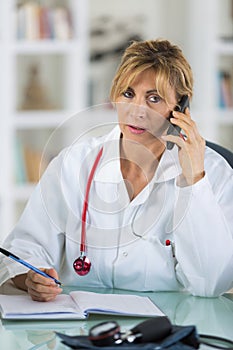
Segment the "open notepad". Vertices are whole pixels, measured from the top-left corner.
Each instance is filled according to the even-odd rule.
[[[68,294],[60,294],[54,301],[46,302],[38,302],[31,299],[29,295],[0,295],[1,314],[3,319],[83,319],[87,318],[89,314],[106,314],[144,317],[165,316],[162,312],[149,298],[135,295],[121,294],[104,294],[82,291],[75,291]]]

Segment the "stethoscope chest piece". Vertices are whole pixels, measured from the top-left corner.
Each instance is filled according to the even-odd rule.
[[[91,267],[91,263],[88,257],[84,256],[83,257],[81,253],[81,256],[74,261],[73,266],[74,269],[76,273],[80,276],[85,276],[89,272]]]

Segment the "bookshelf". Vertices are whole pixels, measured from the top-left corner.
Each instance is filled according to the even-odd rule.
[[[2,166],[0,186],[0,221],[1,225],[0,242],[11,229],[18,218],[36,183],[38,174],[29,174],[29,170],[36,172],[45,145],[52,132],[64,121],[87,106],[88,96],[87,88],[88,82],[87,76],[88,54],[88,0],[39,0],[7,0],[0,3],[0,66],[3,78],[0,82],[1,118],[0,139],[1,139],[0,158]],[[48,161],[63,148],[63,135],[61,134],[51,147]],[[41,13],[46,11],[49,18],[47,23],[50,27],[50,31],[43,35]],[[31,163],[30,169],[27,163]]]
[[[216,118],[218,122],[217,126],[219,130],[218,135],[219,142],[229,148],[233,151],[233,0],[224,0],[223,5],[220,0],[217,2],[216,7],[217,18],[216,19],[217,24],[216,37],[214,42],[213,49],[215,60],[215,64],[217,75],[217,85],[215,94],[218,98],[217,102],[218,102],[217,114]],[[221,79],[219,77],[221,73]]]
[[[200,126],[202,133],[205,138],[222,145],[233,151],[233,110],[232,106],[233,98],[233,4],[232,0],[206,0],[204,3],[200,0],[194,2],[190,1],[187,2],[188,33],[186,39],[188,58],[193,68],[195,81],[195,94],[192,106],[194,116]]]

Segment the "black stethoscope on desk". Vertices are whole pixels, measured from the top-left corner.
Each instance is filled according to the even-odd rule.
[[[88,178],[86,188],[83,206],[82,213],[82,220],[81,233],[80,254],[79,258],[76,259],[73,264],[73,267],[76,273],[81,276],[85,276],[89,272],[91,267],[91,263],[87,256],[86,255],[86,219],[88,207],[88,200],[90,188],[92,183],[95,172],[103,152],[103,146],[98,153],[91,170]]]

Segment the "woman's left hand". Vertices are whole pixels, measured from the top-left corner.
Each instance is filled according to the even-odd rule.
[[[188,139],[184,139],[180,137],[172,135],[165,135],[161,138],[166,141],[170,141],[174,143],[178,146],[179,152],[179,159],[182,170],[182,176],[179,183],[181,186],[188,185],[192,185],[203,178],[205,174],[204,167],[205,141],[200,135],[197,127],[195,122],[191,118],[189,108],[186,108],[185,113],[174,111],[173,116],[169,121],[175,126],[179,126],[184,132]]]

